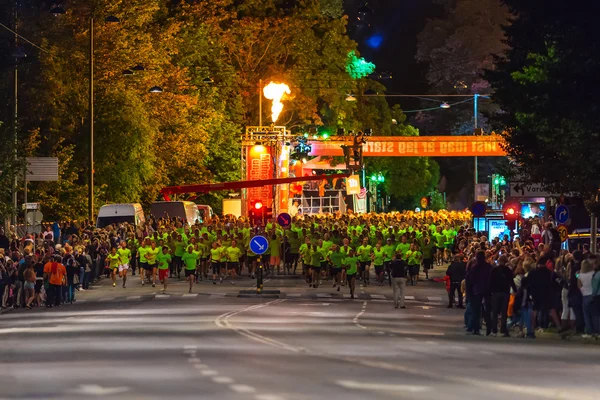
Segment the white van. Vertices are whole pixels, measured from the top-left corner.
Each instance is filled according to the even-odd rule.
[[[103,228],[111,224],[115,223],[117,224],[127,222],[132,225],[138,226],[144,223],[145,219],[142,207],[139,203],[128,203],[126,204],[109,204],[101,207],[98,214],[96,226],[99,228]]]
[[[188,225],[192,225],[196,223],[196,220],[202,220],[198,206],[194,203],[190,201],[160,201],[152,203],[151,208],[151,214],[156,218],[170,218],[177,217],[186,220]]]

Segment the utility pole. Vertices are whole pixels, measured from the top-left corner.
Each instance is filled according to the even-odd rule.
[[[476,155],[474,158],[474,202],[478,201],[477,200],[477,196],[478,174],[478,158]],[[475,94],[474,97],[474,135],[478,134],[477,133],[478,125],[478,102],[479,94]]]
[[[18,63],[19,59],[15,55],[14,75],[14,129],[13,146],[14,144],[14,159],[15,167],[18,160],[18,118]],[[13,205],[12,224],[16,230],[18,212],[17,189],[17,184],[18,174],[15,169],[12,184],[12,201]],[[14,19],[14,25],[15,37],[14,41],[15,45],[15,54],[19,51],[18,46],[18,2],[15,0]]]
[[[89,151],[90,149],[89,158],[89,188],[88,210],[89,220],[92,225],[94,222],[94,29],[93,31],[94,19],[92,15],[89,22],[90,34],[89,74],[89,129],[90,127],[89,136],[90,143]]]

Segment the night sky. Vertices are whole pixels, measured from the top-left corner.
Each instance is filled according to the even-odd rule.
[[[377,0],[366,2],[359,0],[345,0],[345,8],[350,18],[351,25],[350,30],[351,37],[359,43],[359,49],[362,56],[376,64],[378,72],[390,72],[394,79],[383,81],[390,93],[415,94],[428,93],[428,85],[425,79],[426,66],[417,64],[414,57],[416,52],[417,35],[423,28],[428,18],[442,15],[442,9],[439,5],[433,4],[433,0]],[[365,4],[372,10],[369,19],[370,27],[356,27],[358,12]],[[401,99],[390,99],[390,103],[399,102],[404,109],[411,109],[420,108],[418,99],[405,98]]]

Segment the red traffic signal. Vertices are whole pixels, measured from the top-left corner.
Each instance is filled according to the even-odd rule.
[[[505,204],[503,208],[504,216],[506,220],[511,221],[515,221],[520,218],[520,212],[518,206],[519,205],[511,204]]]
[[[254,202],[253,208],[256,210],[260,210],[261,209],[263,205],[262,206],[262,202],[258,201]]]

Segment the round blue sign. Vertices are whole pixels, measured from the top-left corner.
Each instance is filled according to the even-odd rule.
[[[280,226],[284,228],[286,228],[290,226],[291,224],[291,216],[287,213],[280,213],[277,218],[277,221]]]
[[[569,210],[567,206],[562,204],[558,206],[557,207],[555,213],[555,218],[557,223],[562,224],[566,223],[569,218]]]
[[[486,214],[486,204],[483,202],[476,202],[471,205],[471,211],[474,217],[484,217]]]
[[[263,254],[267,251],[269,243],[266,237],[261,235],[256,235],[256,236],[251,237],[249,246],[251,251],[258,255],[262,255]]]

